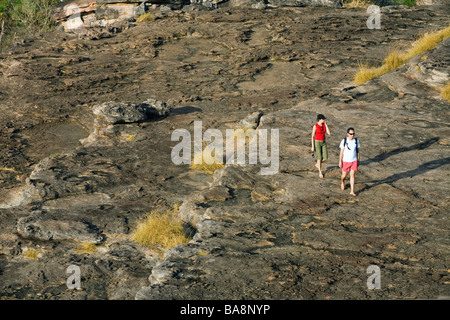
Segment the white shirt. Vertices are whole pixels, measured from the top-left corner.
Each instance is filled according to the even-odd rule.
[[[344,141],[345,139],[342,140],[340,144],[340,149],[344,149],[343,157],[342,161],[345,162],[352,162],[358,160],[357,157],[357,153],[356,148],[360,149],[360,147],[359,139],[357,139],[358,143],[357,145],[354,137],[351,141],[348,137],[347,139],[345,147],[344,145]]]

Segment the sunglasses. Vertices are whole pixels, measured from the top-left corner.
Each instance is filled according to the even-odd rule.
[[[354,133],[347,133],[350,135],[354,135]]]

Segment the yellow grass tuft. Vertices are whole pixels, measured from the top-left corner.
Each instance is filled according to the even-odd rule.
[[[445,85],[441,92],[442,97],[444,97],[449,103],[450,101],[450,83],[449,83]]]
[[[344,7],[347,8],[365,8],[367,9],[370,5],[374,5],[368,0],[344,0],[343,3]]]
[[[128,135],[126,139],[127,142],[133,142],[135,139],[136,135]]]
[[[193,169],[201,170],[208,173],[214,173],[218,169],[225,168],[225,162],[223,154],[214,154],[210,148],[208,144],[204,143],[202,152],[194,153],[194,156],[191,162],[190,168]],[[255,136],[257,133],[256,129],[242,127],[243,128],[236,128],[233,133],[232,138],[234,140],[233,144],[234,148],[234,152],[236,155],[238,148],[237,141],[239,140],[243,144],[247,151],[250,142]]]
[[[0,171],[4,171],[17,172],[15,169],[7,167],[0,167]]]
[[[146,12],[148,13],[143,14],[140,16],[139,17],[136,21],[138,23],[154,21],[155,19],[155,17],[150,12]]]
[[[181,205],[180,203],[175,203],[173,206],[173,210],[174,212],[178,212]]]
[[[184,229],[182,221],[178,216],[178,210],[174,209],[164,210],[157,208],[146,215],[144,219],[138,223],[136,228],[132,234],[132,240],[150,249],[153,249],[161,253],[166,250],[181,244],[187,244],[191,239]]]
[[[438,44],[449,37],[450,37],[450,26],[439,31],[425,35],[420,38],[405,52],[400,52],[399,50],[395,50],[388,55],[384,60],[382,65],[379,67],[370,67],[366,64],[360,64],[357,72],[354,77],[354,82],[356,85],[360,85],[372,79],[382,75],[401,66],[414,57],[433,48]]]
[[[223,159],[218,159],[224,155],[215,155],[212,151],[207,145],[201,152],[194,153],[194,156],[191,162],[190,168],[196,170],[200,170],[212,174],[218,169],[224,168],[225,166]]]
[[[423,36],[416,41],[410,49],[407,54],[408,59],[409,59],[433,48],[438,44],[449,37],[450,37],[450,25],[448,27],[442,30],[432,33]]]
[[[35,260],[37,259],[39,254],[36,250],[32,249],[29,249],[23,252],[24,257],[26,257],[28,259]]]
[[[90,243],[84,242],[80,244],[76,250],[75,248],[75,252],[79,254],[91,254],[96,252],[97,251],[97,247],[94,243]]]
[[[381,75],[384,74],[383,69],[370,67],[369,65],[360,63],[358,69],[357,73],[355,74],[353,82],[357,85],[359,85],[363,84],[368,81]]]

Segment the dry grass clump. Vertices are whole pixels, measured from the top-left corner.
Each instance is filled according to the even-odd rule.
[[[202,152],[195,153],[191,162],[190,168],[193,169],[201,170],[205,172],[213,174],[217,169],[225,168],[225,163],[224,154],[215,154],[216,150],[211,149],[211,148],[208,144],[204,143]],[[238,147],[238,143],[243,149],[243,151],[248,150],[250,141],[255,138],[257,131],[254,129],[242,127],[234,129],[232,136],[226,138],[233,138],[233,151],[235,155],[239,152]],[[226,150],[227,145],[225,145]]]
[[[441,92],[442,97],[444,97],[449,103],[450,101],[450,83],[449,83],[445,85]]]
[[[192,238],[188,235],[183,227],[183,223],[178,216],[178,207],[176,206],[173,208],[164,210],[160,208],[154,209],[141,220],[132,234],[132,239],[143,246],[158,251],[161,253],[166,250],[181,244],[187,244]]]
[[[195,153],[191,162],[190,168],[196,170],[200,170],[212,174],[218,169],[224,168],[225,166],[223,159],[223,155],[217,155],[207,146],[203,148],[202,152]]]
[[[84,242],[80,244],[76,250],[75,248],[75,252],[79,254],[91,254],[96,252],[97,250],[97,246],[93,243]]]
[[[407,52],[400,52],[399,50],[395,50],[388,55],[384,60],[382,65],[378,67],[371,67],[366,64],[360,64],[359,69],[355,75],[354,82],[356,85],[360,85],[372,79],[382,75],[401,66],[414,57],[433,48],[438,44],[450,36],[450,26],[439,31],[425,35],[418,39]]]
[[[7,167],[0,167],[0,171],[4,171],[17,172],[15,169]]]
[[[413,45],[408,52],[406,56],[409,59],[421,53],[431,49],[435,47],[439,43],[446,39],[446,38],[450,37],[450,25],[448,27],[442,30],[429,34],[423,36],[416,41]]]
[[[23,254],[26,258],[31,260],[35,260],[37,259],[39,255],[38,251],[37,251],[33,249],[26,249],[28,250],[24,250]]]
[[[344,0],[343,3],[344,7],[347,8],[367,8],[371,5],[374,5],[368,0]]]
[[[148,22],[156,20],[153,14],[149,12],[147,12],[138,17],[139,18],[135,21],[138,23]]]

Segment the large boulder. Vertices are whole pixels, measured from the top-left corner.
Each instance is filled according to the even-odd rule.
[[[75,30],[86,27],[104,26],[119,21],[134,19],[145,13],[151,4],[164,4],[179,5],[188,4],[190,0],[157,0],[153,1],[131,0],[73,0],[71,1],[64,1],[55,7],[52,14],[52,19],[63,26],[66,31]]]
[[[75,0],[73,1],[64,1],[54,8],[52,15],[52,19],[62,26],[66,31],[71,30],[75,30],[84,27],[88,26],[96,20],[95,14],[97,7],[97,0]]]
[[[97,0],[74,0],[72,1],[63,1],[53,9],[52,15],[52,19],[58,22],[65,21],[70,17],[79,14],[84,14],[94,13],[97,7]]]
[[[407,73],[419,81],[437,89],[440,91],[450,80],[449,62],[450,60],[450,38],[443,41],[434,48],[426,52],[415,57],[409,61],[407,65],[408,69]]]
[[[153,99],[149,99],[144,102],[137,104],[129,102],[107,102],[93,107],[93,113],[98,116],[103,117],[109,124],[126,123],[135,123],[147,121],[152,119],[166,116],[169,114],[170,108],[165,102],[159,101]]]

